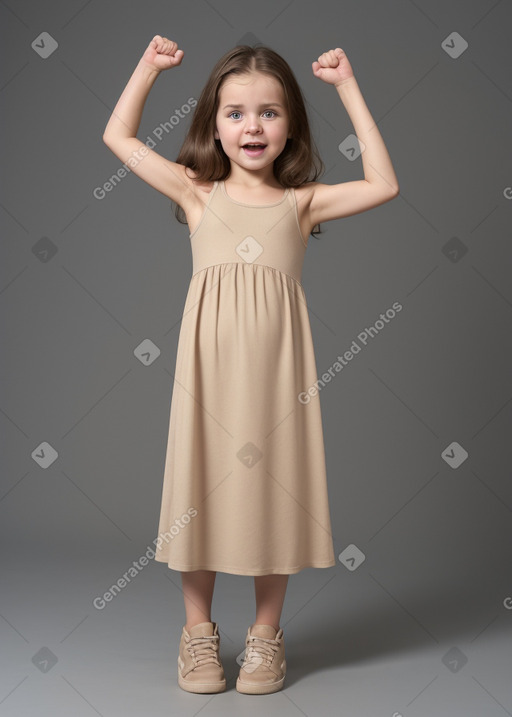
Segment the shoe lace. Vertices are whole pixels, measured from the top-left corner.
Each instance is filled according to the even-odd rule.
[[[252,662],[258,665],[264,662],[268,667],[272,662],[274,656],[279,648],[278,640],[269,639],[255,636],[249,636],[244,659],[244,666]]]
[[[210,662],[217,664],[219,664],[218,655],[218,646],[219,638],[218,634],[213,636],[203,636],[191,638],[186,647],[193,659],[195,664],[198,665],[206,664]]]

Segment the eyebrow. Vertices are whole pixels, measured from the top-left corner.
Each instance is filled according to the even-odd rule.
[[[283,106],[279,103],[275,102],[270,102],[266,103],[261,103],[260,108],[271,106],[276,106],[281,107]],[[223,109],[225,109],[230,107],[235,108],[242,108],[245,106],[242,104],[228,104],[223,107]]]

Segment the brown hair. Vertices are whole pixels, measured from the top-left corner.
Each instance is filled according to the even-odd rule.
[[[311,135],[303,94],[290,66],[278,53],[266,46],[259,44],[255,46],[238,45],[223,55],[214,66],[198,100],[189,129],[175,161],[195,171],[195,182],[222,180],[228,177],[231,169],[229,158],[223,150],[220,140],[214,138],[220,91],[224,80],[227,76],[259,72],[272,76],[281,83],[289,119],[289,131],[293,137],[287,139],[285,148],[274,161],[273,168],[274,176],[283,187],[297,187],[309,181],[315,181],[325,168]],[[185,214],[181,206],[176,204],[175,215],[180,223],[186,223]],[[320,224],[317,231],[312,230],[311,234],[321,233]]]

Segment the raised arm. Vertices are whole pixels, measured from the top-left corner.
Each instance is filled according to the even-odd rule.
[[[346,55],[340,47],[320,55],[319,61],[312,63],[313,73],[322,80],[335,86],[338,94],[351,120],[362,150],[361,156],[364,174],[364,180],[349,181],[333,185],[313,183],[310,207],[310,217],[312,225],[362,212],[391,200],[399,194],[399,184],[387,149],[377,126],[367,106]]]
[[[178,50],[176,43],[160,36],[155,35],[137,65],[120,97],[104,130],[103,140],[112,152],[138,176],[163,194],[180,204],[184,193],[189,189],[190,183],[184,172],[184,166],[168,160],[154,151],[136,137],[139,127],[145,103],[151,89],[160,72],[180,64],[183,57],[183,50]]]

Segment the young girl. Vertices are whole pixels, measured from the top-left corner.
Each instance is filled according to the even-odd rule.
[[[181,572],[186,616],[179,647],[178,684],[187,691],[199,693],[223,691],[227,684],[220,659],[218,626],[210,617],[216,571],[255,577],[256,621],[247,630],[244,658],[235,687],[241,693],[264,694],[282,689],[286,671],[283,630],[279,624],[289,575],[308,567],[327,568],[335,565],[328,501],[322,427],[314,351],[301,274],[308,238],[320,223],[368,210],[397,196],[399,187],[385,144],[363,98],[346,55],[340,47],[323,53],[311,64],[314,76],[335,88],[350,117],[361,148],[364,179],[332,185],[319,183],[315,160],[319,159],[311,137],[303,96],[290,67],[282,57],[266,46],[237,46],[217,60],[191,117],[183,116],[191,126],[175,163],[164,158],[136,138],[145,101],[160,72],[181,65],[184,53],[175,42],[156,34],[138,63],[107,124],[103,138],[108,147],[141,178],[173,201],[179,221],[185,212],[194,261],[179,337],[155,559]]]

